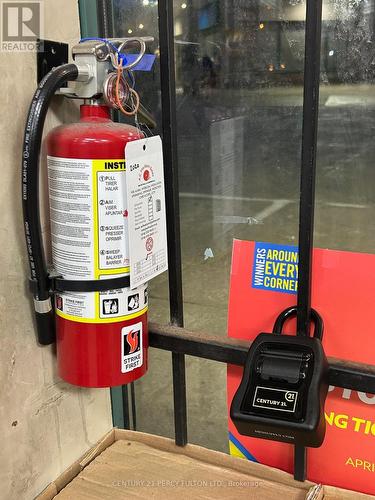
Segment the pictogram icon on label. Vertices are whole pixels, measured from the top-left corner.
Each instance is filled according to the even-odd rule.
[[[146,240],[146,249],[148,252],[152,252],[151,251],[153,247],[153,239],[154,238],[150,237]]]
[[[132,371],[137,368],[141,367],[143,362],[142,339],[142,322],[122,328],[121,333],[121,372],[124,373]]]
[[[117,314],[119,309],[119,300],[120,299],[117,298],[113,299],[106,299],[102,300],[102,314],[106,316],[110,315]]]

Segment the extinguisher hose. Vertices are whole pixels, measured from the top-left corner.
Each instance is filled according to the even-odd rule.
[[[66,64],[55,68],[42,79],[34,95],[29,110],[25,130],[23,145],[22,170],[22,191],[24,226],[31,276],[30,281],[34,300],[37,334],[39,343],[45,345],[53,343],[55,339],[54,312],[51,297],[48,274],[43,246],[41,231],[39,201],[39,160],[44,124],[50,101],[56,91],[67,81],[75,80],[78,76],[78,67],[74,64]]]

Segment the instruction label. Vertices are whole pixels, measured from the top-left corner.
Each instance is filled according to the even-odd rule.
[[[107,161],[104,166],[106,170],[99,169],[101,165],[96,165],[97,187],[97,202],[99,233],[98,243],[99,269],[115,269],[130,265],[127,253],[127,226],[125,172],[125,161],[119,162],[111,162]],[[94,160],[94,164],[99,162]]]
[[[129,255],[130,261],[130,287],[134,288],[144,283],[168,269],[167,254],[166,213],[165,206],[164,177],[162,147],[160,136],[131,141],[125,146],[126,168],[126,186],[128,205]]]
[[[79,280],[102,279],[118,277],[129,273],[128,230],[125,159],[105,159],[101,160],[57,158],[48,156],[48,176],[49,184],[53,264],[57,272],[67,279]],[[130,307],[128,298],[135,294],[128,289],[121,289],[104,292],[77,293],[67,292],[56,295],[56,310],[59,315],[76,321],[89,322],[105,322],[120,321],[142,313],[147,304],[144,299],[147,295],[144,286],[139,292],[139,299],[136,303],[138,307]]]
[[[51,230],[53,263],[57,272],[67,279],[93,279],[95,272],[93,248],[94,235],[93,226],[94,218],[92,160],[76,159],[71,159],[48,157],[48,174]]]

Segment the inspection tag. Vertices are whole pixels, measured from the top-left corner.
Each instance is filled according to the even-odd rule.
[[[130,142],[125,146],[126,175],[127,210],[129,239],[130,277],[130,287],[134,288],[143,284],[168,269],[167,250],[166,217],[162,145],[160,135]]]

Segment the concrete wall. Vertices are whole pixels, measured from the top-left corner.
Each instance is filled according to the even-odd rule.
[[[107,390],[88,390],[72,387],[59,380],[56,374],[56,360],[52,347],[37,347],[29,295],[26,290],[26,278],[29,274],[24,241],[21,204],[20,179],[21,144],[27,110],[36,85],[36,55],[32,53],[6,53],[0,51],[1,92],[0,97],[1,120],[0,145],[1,171],[0,194],[0,316],[1,320],[0,351],[0,499],[31,499],[112,426],[109,394]],[[78,0],[44,0],[45,38],[76,43],[79,37]],[[77,116],[77,105],[58,97],[47,119],[46,130],[62,121],[75,120]]]

